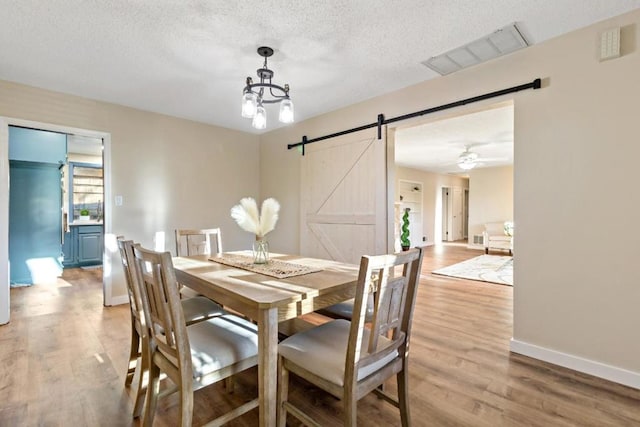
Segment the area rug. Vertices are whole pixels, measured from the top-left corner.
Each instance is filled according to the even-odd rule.
[[[513,258],[510,256],[483,255],[431,272],[434,274],[467,279],[507,285],[513,286]]]

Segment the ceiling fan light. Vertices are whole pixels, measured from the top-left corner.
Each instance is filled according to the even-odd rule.
[[[464,152],[458,157],[457,165],[464,170],[470,170],[474,168],[477,164],[478,154],[474,152],[469,151],[468,147],[466,147]]]
[[[261,105],[258,105],[256,109],[256,113],[253,117],[252,126],[256,129],[265,129],[266,127],[266,112],[265,108]]]
[[[458,166],[462,169],[465,170],[469,170],[473,169],[476,165],[476,162],[473,160],[461,160],[458,162]]]
[[[294,107],[293,102],[289,99],[285,99],[280,102],[279,121],[286,124],[294,122]]]
[[[257,97],[255,93],[249,92],[244,92],[242,99],[242,117],[248,118],[252,118],[255,116],[257,108]]]

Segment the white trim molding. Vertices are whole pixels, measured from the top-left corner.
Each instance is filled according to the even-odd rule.
[[[611,381],[640,390],[640,373],[627,370],[580,357],[564,353],[514,339],[512,338],[510,342],[510,351],[574,370]]]
[[[8,230],[9,202],[9,171],[8,148],[8,131],[9,121],[4,117],[0,117],[0,221],[0,326],[10,322],[10,288],[9,253],[8,242],[9,234]]]
[[[124,304],[129,304],[129,299],[128,295],[119,295],[117,296],[112,296],[110,302],[109,306],[114,306]]]

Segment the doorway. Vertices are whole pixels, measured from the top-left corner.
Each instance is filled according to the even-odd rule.
[[[508,178],[506,171],[513,168],[514,122],[513,118],[514,112],[513,101],[509,100],[501,103],[462,109],[453,115],[435,117],[430,120],[394,128],[394,169],[396,190],[401,179],[410,179],[424,183],[424,231],[427,236],[434,236],[428,243],[436,244],[455,241],[463,243],[474,249],[483,249],[482,242],[476,242],[477,235],[481,236],[486,222],[511,220],[513,215],[512,194],[507,194],[513,180],[512,175]]]
[[[450,216],[449,211],[450,204],[449,191],[449,187],[443,187],[441,190],[441,201],[442,211],[440,216],[441,224],[440,228],[441,232],[441,238],[438,240],[441,242],[445,241],[449,241],[449,220]]]
[[[9,278],[9,195],[9,126],[14,126],[59,133],[76,135],[102,139],[103,145],[104,191],[104,231],[106,236],[110,236],[111,232],[111,188],[110,184],[111,168],[111,138],[109,133],[78,128],[4,117],[0,117],[0,187],[7,190],[0,192],[0,277]],[[0,325],[9,322],[10,304],[9,279],[0,286]],[[104,270],[103,281],[104,305],[114,305],[111,290],[111,284],[110,267],[107,262]],[[109,257],[105,257],[103,252],[103,259],[109,261]]]
[[[441,242],[451,242],[463,240],[466,236],[466,232],[468,225],[467,203],[465,203],[465,196],[468,201],[468,189],[459,187],[442,187],[441,191],[442,207],[442,212],[440,217],[442,222],[441,226],[442,236]]]
[[[10,166],[9,243],[10,281],[12,287],[50,283],[55,282],[62,273],[63,268],[98,266],[102,264],[104,195],[103,176],[103,139],[14,126],[9,126],[9,160]]]
[[[101,266],[103,261],[104,233],[103,223],[104,217],[104,180],[103,157],[103,140],[99,138],[93,138],[75,135],[68,135],[67,162],[65,169],[65,194],[63,206],[63,215],[65,227],[64,240],[64,268],[92,268]]]

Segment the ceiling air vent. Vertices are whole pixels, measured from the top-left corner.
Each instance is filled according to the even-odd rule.
[[[470,43],[429,59],[421,63],[442,75],[446,75],[465,68],[499,57],[528,46],[528,44],[514,23],[504,27],[484,37]]]

